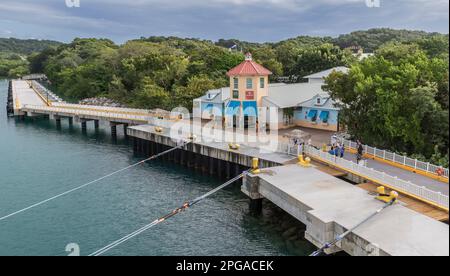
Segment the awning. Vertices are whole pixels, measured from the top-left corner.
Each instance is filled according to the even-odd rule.
[[[255,101],[245,101],[244,103],[243,101],[243,106],[244,116],[255,117],[257,117],[257,102]]]
[[[308,118],[315,118],[317,115],[318,111],[316,110],[310,110],[308,114]]]
[[[329,117],[330,113],[329,111],[322,111],[320,115],[320,119],[323,121],[327,121]]]
[[[229,116],[234,116],[238,114],[240,109],[241,103],[240,101],[230,101],[227,106],[226,109],[226,115]]]
[[[214,105],[212,104],[207,104],[204,109],[204,111],[211,111]]]

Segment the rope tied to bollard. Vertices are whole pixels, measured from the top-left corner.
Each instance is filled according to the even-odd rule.
[[[312,257],[319,256],[324,253],[326,252],[324,251],[331,248],[341,241],[350,234],[367,222],[373,218],[378,215],[386,209],[394,204],[397,200],[397,198],[395,197],[381,208],[379,209],[361,222],[352,228],[337,237],[334,241],[330,243],[326,243],[323,247],[316,251],[311,254]]]

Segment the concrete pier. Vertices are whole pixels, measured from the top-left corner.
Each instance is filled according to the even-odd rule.
[[[305,235],[306,239],[318,247],[332,241],[339,235],[352,228],[384,205],[365,191],[342,180],[333,177],[314,168],[305,168],[298,165],[289,165],[267,169],[271,172],[257,175],[251,175],[246,178],[241,190],[253,200],[253,204],[257,206],[261,198],[265,198],[278,206],[306,225],[307,229]],[[406,208],[400,203],[387,209],[355,231],[327,253],[332,253],[344,251],[351,255],[358,256],[376,255],[381,256],[449,256],[449,226]]]
[[[196,154],[205,156],[223,161],[218,167],[223,169],[216,171],[222,171],[225,177],[231,176],[241,172],[239,166],[249,168],[252,164],[252,159],[255,157],[259,158],[261,167],[265,168],[277,166],[291,162],[296,160],[296,158],[282,153],[262,153],[259,149],[243,145],[239,150],[230,150],[227,143],[194,141],[185,148],[186,156],[181,157],[187,166],[192,168],[201,167],[202,160],[197,160]],[[134,126],[127,129],[128,136],[143,140],[150,141],[160,146],[176,147],[178,142],[171,139],[169,131],[166,129],[161,133],[156,132],[154,126]],[[233,166],[235,163],[237,166]]]

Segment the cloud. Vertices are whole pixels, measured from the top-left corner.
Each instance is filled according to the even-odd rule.
[[[361,29],[380,27],[419,29],[430,31],[448,32],[448,0],[381,0],[381,7],[369,9],[366,5],[366,0],[136,0],[132,1],[120,0],[80,0],[81,8],[67,8],[64,0],[1,0],[0,5],[0,29],[7,29],[22,37],[31,36],[69,41],[78,36],[108,37],[120,42],[125,40],[142,36],[159,35],[172,35],[210,39],[227,38],[236,38],[254,41],[274,41],[303,34],[320,35],[335,35]]]

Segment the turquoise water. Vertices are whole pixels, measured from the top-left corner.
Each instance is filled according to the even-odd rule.
[[[194,198],[221,184],[217,179],[199,176],[185,168],[158,161],[140,166],[34,209],[0,222],[0,255],[67,255],[65,248],[68,243],[78,243],[82,255],[87,255],[165,214],[187,200]],[[0,217],[8,214],[50,197],[137,162],[127,141],[120,138],[113,142],[109,137],[109,130],[102,129],[97,134],[89,124],[87,136],[76,126],[71,130],[65,120],[59,131],[53,122],[46,119],[19,121],[13,118],[7,118],[5,108],[7,93],[7,81],[0,81]],[[282,236],[270,216],[254,217],[248,213],[248,202],[235,185],[189,210],[110,251],[108,255],[300,255],[309,253],[313,249],[305,242],[294,248]]]

